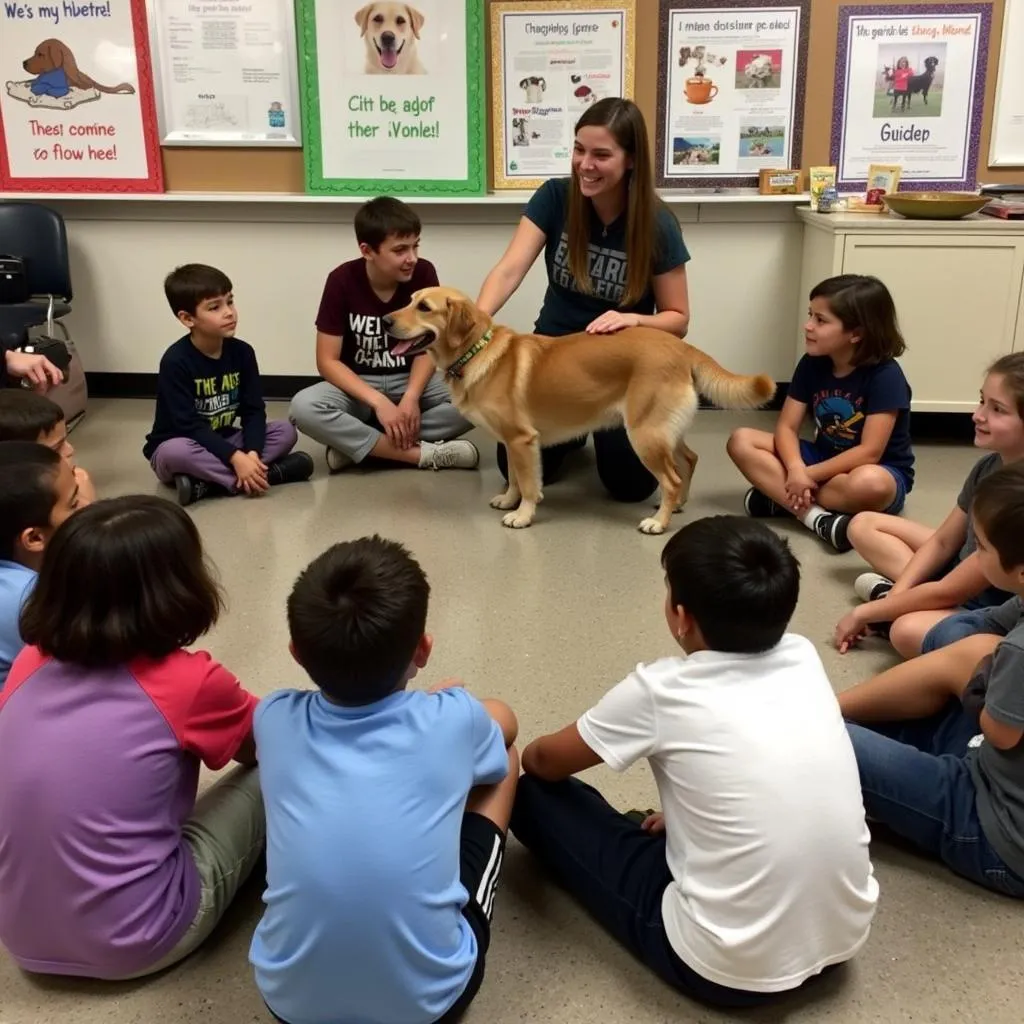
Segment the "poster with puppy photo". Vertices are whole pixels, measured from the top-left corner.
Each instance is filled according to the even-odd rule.
[[[794,0],[774,6],[761,0],[735,0],[728,4],[690,0],[685,4],[662,0],[658,141],[659,185],[671,187],[755,187],[761,170],[799,167],[800,159],[810,8],[809,0]]]
[[[576,122],[588,107],[606,97],[633,97],[636,0],[564,0],[555,5],[534,0],[497,0],[490,6],[492,66],[492,122],[494,130],[494,184],[496,188],[534,188],[550,177],[568,174]]]
[[[82,3],[72,0],[43,4],[28,0],[4,0],[0,5],[0,190],[31,192],[162,192],[162,171],[144,0],[104,0]]]
[[[992,4],[924,4],[898,11],[852,6],[840,7],[831,155],[841,191],[864,192],[871,163],[901,166],[900,190],[975,190]]]
[[[485,136],[483,5],[477,0],[416,0],[412,3],[377,0],[297,0],[307,190],[316,193],[478,195],[485,191]]]

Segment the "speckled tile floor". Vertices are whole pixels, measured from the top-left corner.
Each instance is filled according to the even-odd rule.
[[[674,651],[661,614],[660,541],[637,533],[638,509],[602,501],[595,473],[583,471],[548,489],[537,523],[529,531],[506,531],[486,502],[500,487],[491,443],[476,435],[484,455],[481,472],[357,471],[328,479],[320,450],[300,441],[318,460],[313,483],[283,488],[258,501],[230,500],[198,505],[193,513],[229,593],[229,611],[205,645],[259,695],[303,681],[287,652],[284,601],[294,576],[313,556],[334,540],[376,532],[404,541],[421,560],[434,586],[430,623],[437,642],[428,680],[457,674],[478,694],[505,698],[517,711],[524,740],[568,722],[636,664]],[[1019,1022],[1024,944],[1024,907],[977,889],[904,850],[877,841],[873,853],[882,893],[872,937],[858,959],[781,1009],[731,1018],[684,1000],[639,967],[536,871],[528,855],[510,840],[485,984],[466,1020],[471,1024],[535,1021],[562,1024],[660,1024],[667,1021],[918,1022]],[[268,1020],[251,979],[246,950],[259,913],[259,887],[251,883],[207,946],[176,969],[144,982],[112,985],[26,977],[0,953],[0,1024],[230,1024]],[[830,628],[851,602],[857,558],[829,553],[799,525],[782,524],[803,564],[803,592],[793,628],[816,641],[837,691],[891,662],[881,645],[840,658],[829,646]],[[142,401],[96,401],[72,439],[103,496],[158,489],[139,451],[151,408]],[[729,429],[741,423],[770,425],[771,415],[699,414],[690,441],[702,457],[686,517],[741,510],[742,482],[723,452]],[[920,444],[917,485],[907,513],[934,525],[945,515],[975,454],[967,445]],[[639,767],[621,777],[601,768],[588,774],[618,806],[649,806],[656,796],[650,773]]]

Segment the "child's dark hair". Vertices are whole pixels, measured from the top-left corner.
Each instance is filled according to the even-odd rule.
[[[200,264],[187,264],[178,267],[166,276],[164,283],[164,291],[172,312],[176,317],[180,312],[194,317],[201,302],[230,294],[233,290],[232,282],[223,272],[211,266]]]
[[[904,355],[906,345],[899,328],[894,302],[888,289],[878,278],[868,275],[844,274],[826,279],[812,289],[809,299],[826,298],[832,312],[841,322],[846,331],[859,331],[861,336],[851,360],[855,366],[870,366]]]
[[[388,237],[393,235],[402,238],[421,235],[421,220],[411,206],[393,197],[381,196],[364,203],[356,212],[354,219],[354,228],[358,244],[366,244],[376,252]]]
[[[999,358],[989,366],[986,372],[986,376],[994,374],[1001,376],[1005,387],[1011,394],[1019,417],[1024,420],[1024,352],[1013,352]]]
[[[998,556],[1002,568],[1008,572],[1024,565],[1024,465],[1013,463],[983,478],[977,485],[972,507],[972,515],[976,524]]]
[[[686,525],[668,541],[661,556],[673,607],[683,606],[696,622],[709,649],[737,653],[759,653],[776,646],[786,630],[799,598],[799,564],[785,541],[762,523],[744,517],[721,515],[701,519]]]
[[[352,707],[383,699],[400,685],[425,629],[430,587],[422,568],[403,546],[375,535],[334,545],[313,561],[298,577],[287,603],[288,624],[295,656],[315,684],[331,701]]]
[[[60,405],[45,396],[24,388],[0,388],[0,441],[37,441],[42,434],[51,432],[66,418]]]
[[[56,480],[61,467],[61,458],[58,453],[34,441],[6,440],[0,442],[0,559],[13,561],[20,535],[27,529],[48,526],[57,500]]]
[[[58,660],[90,668],[111,667],[142,657],[158,660],[194,642],[216,622],[222,607],[221,592],[205,559],[198,530],[189,516],[177,505],[165,499],[146,495],[129,495],[95,502],[73,515],[59,527],[48,544],[37,584],[21,612],[20,627],[23,640]]]

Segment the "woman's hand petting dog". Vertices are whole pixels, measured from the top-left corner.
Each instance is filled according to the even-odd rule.
[[[603,314],[591,322],[586,329],[586,333],[597,334],[604,334],[613,333],[628,328],[634,328],[639,326],[640,319],[638,314],[632,313],[620,313],[614,309]]]

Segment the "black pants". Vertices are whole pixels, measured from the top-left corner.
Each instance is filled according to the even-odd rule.
[[[609,495],[616,501],[631,503],[639,502],[651,497],[658,485],[657,480],[647,469],[633,450],[623,426],[594,432],[594,441],[598,474]],[[543,484],[552,483],[558,476],[567,453],[585,446],[586,437],[541,449]],[[507,481],[508,475],[508,461],[505,446],[499,443],[497,451],[498,467]]]
[[[520,777],[511,823],[512,834],[548,868],[560,886],[567,890],[617,941],[666,982],[687,996],[713,1006],[741,1008],[776,1002],[782,994],[749,992],[722,986],[697,974],[676,955],[666,935],[661,912],[662,895],[672,879],[666,860],[664,833],[652,835],[609,805],[598,791],[574,778],[551,784],[527,775]]]

